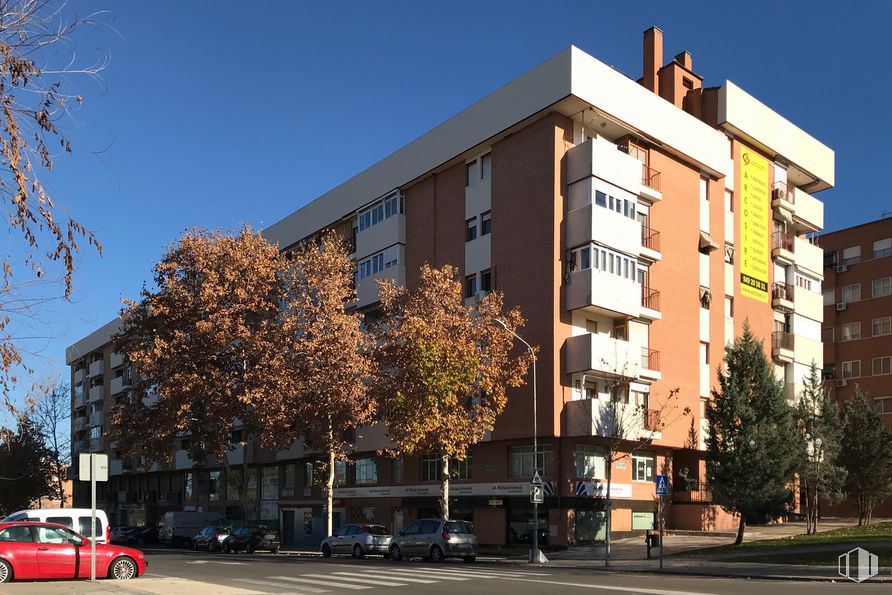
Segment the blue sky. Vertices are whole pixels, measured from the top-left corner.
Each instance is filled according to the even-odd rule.
[[[104,246],[102,258],[86,249],[79,260],[72,303],[53,302],[40,311],[40,321],[18,328],[19,334],[37,337],[26,343],[35,372],[56,371],[65,377],[64,348],[114,317],[123,297],[135,297],[162,250],[189,226],[232,229],[245,222],[259,228],[270,225],[572,43],[636,79],[642,68],[642,32],[653,24],[663,29],[665,60],[686,49],[707,86],[731,80],[837,151],[837,188],[818,195],[825,201],[827,230],[859,224],[892,209],[887,187],[890,170],[881,147],[891,135],[888,37],[892,30],[892,3],[880,2],[647,2],[438,2],[422,1],[316,2],[254,1],[124,2],[81,0],[71,6],[81,13],[108,8],[113,28],[87,29],[73,40],[82,59],[108,49],[112,59],[101,84],[75,80],[86,102],[66,129],[75,153],[59,158],[50,181],[58,203],[98,235]]]

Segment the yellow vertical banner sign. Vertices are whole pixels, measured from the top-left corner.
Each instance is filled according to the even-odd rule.
[[[768,278],[770,258],[769,225],[770,200],[769,195],[769,162],[749,149],[743,148],[740,153],[739,166],[741,187],[740,192],[740,277],[739,288],[741,294],[764,303],[768,303]]]

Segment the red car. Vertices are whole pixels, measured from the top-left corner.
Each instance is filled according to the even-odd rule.
[[[91,547],[89,539],[62,525],[38,522],[9,522],[0,524],[0,584],[15,579],[40,579],[89,578],[91,574]],[[141,551],[116,545],[96,544],[96,575],[119,579],[130,579],[146,573],[147,563]]]

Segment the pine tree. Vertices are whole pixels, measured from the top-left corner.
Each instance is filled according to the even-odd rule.
[[[845,484],[845,492],[856,501],[859,512],[859,525],[870,523],[873,510],[892,493],[892,433],[886,430],[880,417],[871,407],[867,394],[857,386],[853,398],[845,404],[844,427],[839,462],[848,472]]]
[[[836,402],[822,384],[816,365],[812,363],[810,373],[806,380],[794,415],[797,428],[801,434],[803,450],[801,456],[802,464],[799,477],[807,525],[807,535],[816,532],[818,515],[818,500],[822,498],[832,504],[840,501],[843,496],[843,487],[847,474],[846,470],[837,464],[842,434],[842,423]]]
[[[19,417],[17,430],[14,434],[5,428],[0,428],[0,518],[18,510],[30,508],[32,503],[53,493],[51,454],[44,444],[40,430],[28,417]]]
[[[707,481],[712,491],[713,501],[729,512],[738,514],[740,518],[735,545],[742,544],[746,523],[750,519],[782,514],[793,495],[788,487],[796,470],[801,441],[793,425],[791,411],[784,397],[781,383],[774,378],[761,341],[756,340],[747,321],[742,335],[730,346],[726,347],[725,370],[718,373],[719,390],[714,390],[706,411],[711,433],[707,440]]]

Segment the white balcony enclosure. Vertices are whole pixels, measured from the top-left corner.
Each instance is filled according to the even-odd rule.
[[[596,137],[574,147],[567,152],[567,183],[571,185],[585,178],[595,176],[637,196],[640,192],[642,179],[642,166],[641,162],[618,149],[617,145],[602,137]]]
[[[803,232],[818,231],[822,230],[824,226],[824,206],[823,202],[815,198],[810,194],[798,188],[793,187],[794,206],[793,217],[794,225]]]
[[[651,358],[647,357],[648,350],[641,345],[636,343],[614,339],[605,334],[587,333],[566,339],[564,351],[565,373],[572,374],[582,372],[591,372],[601,375],[620,375],[632,378],[658,380],[661,376],[655,361],[651,363]]]
[[[88,368],[88,376],[93,377],[99,375],[103,373],[104,360],[98,360],[91,363]]]
[[[641,224],[634,218],[595,204],[595,193],[599,187],[593,178],[587,178],[570,186],[568,204],[573,209],[568,211],[566,223],[566,247],[572,248],[593,240],[618,251],[638,255],[642,242]],[[620,192],[618,198],[633,201],[635,197],[630,197]]]
[[[398,264],[359,281],[357,285],[357,298],[354,303],[357,308],[364,307],[379,301],[378,287],[376,281],[378,279],[388,279],[400,285],[405,285],[406,279],[406,272],[404,264]]]
[[[73,419],[72,425],[73,431],[77,432],[84,431],[87,426],[87,418],[83,416],[78,416]]]
[[[641,306],[641,285],[635,281],[600,270],[588,269],[572,273],[564,284],[566,310],[588,309],[595,312],[613,316],[620,314],[636,318],[640,316]]]
[[[176,470],[185,469],[191,469],[195,463],[189,458],[188,452],[184,450],[178,450],[175,454],[175,458],[174,462]]]
[[[398,243],[405,244],[405,215],[397,214],[385,219],[370,227],[358,232],[356,238],[356,258],[360,259]]]
[[[88,402],[93,402],[102,400],[104,397],[104,388],[102,385],[98,385],[89,389],[88,398]]]
[[[89,444],[90,452],[96,453],[97,452],[101,452],[103,447],[103,438],[93,438],[89,440]]]
[[[823,250],[819,247],[804,239],[797,237],[794,240],[795,263],[797,268],[807,270],[812,274],[823,280]]]
[[[114,396],[119,394],[124,391],[123,377],[119,376],[112,379],[110,383],[110,394]]]
[[[229,465],[240,465],[244,463],[245,459],[245,446],[242,444],[237,444],[232,446],[230,451],[226,454]]]
[[[102,411],[97,411],[89,414],[89,424],[91,427],[95,426],[99,426],[103,425],[104,417]]]
[[[73,374],[73,383],[75,384],[82,383],[86,376],[86,370],[82,368],[74,371]]]
[[[110,356],[110,367],[113,369],[117,368],[123,365],[124,362],[123,357],[120,353],[116,352],[112,352]]]
[[[637,405],[617,403],[612,404],[607,399],[584,399],[565,402],[566,430],[570,437],[587,436],[616,437],[631,440],[637,440],[641,438],[659,439],[662,437],[658,423],[659,416]]]

